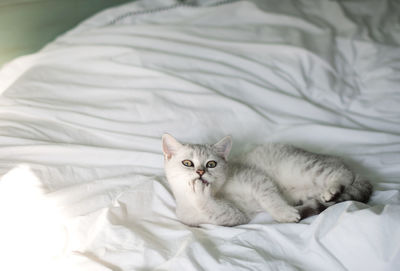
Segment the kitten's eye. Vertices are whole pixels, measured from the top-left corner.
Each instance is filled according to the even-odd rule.
[[[209,168],[215,168],[217,164],[217,162],[215,161],[209,161],[208,163],[207,161],[206,167]]]
[[[192,161],[188,160],[183,160],[182,163],[184,166],[189,167],[193,167],[194,165]]]

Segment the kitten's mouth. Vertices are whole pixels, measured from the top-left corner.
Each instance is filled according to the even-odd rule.
[[[197,178],[205,184],[209,184],[209,182],[204,179],[201,177],[199,178]]]

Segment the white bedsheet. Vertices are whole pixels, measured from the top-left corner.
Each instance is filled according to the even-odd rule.
[[[400,7],[397,1],[336,1],[318,0],[296,1],[204,1],[197,5],[181,5],[171,1],[152,1],[136,2],[102,12],[60,37],[38,53],[15,60],[0,70],[0,149],[0,204],[1,208],[0,239],[1,270],[70,270],[341,270],[400,270],[400,48]],[[208,225],[198,228],[187,227],[179,222],[174,213],[175,202],[164,176],[160,138],[165,131],[185,142],[212,142],[229,133],[234,139],[233,155],[238,155],[255,144],[271,141],[288,142],[315,151],[343,156],[352,167],[369,177],[376,189],[369,204],[346,202],[332,206],[318,216],[311,217],[296,224],[275,224],[266,212],[259,215],[249,224],[230,228]]]

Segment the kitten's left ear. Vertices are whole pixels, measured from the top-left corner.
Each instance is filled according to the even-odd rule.
[[[175,138],[168,134],[164,134],[162,137],[162,144],[164,156],[168,159],[170,159],[177,151],[177,150],[183,145],[179,143]]]
[[[217,154],[224,158],[226,161],[232,146],[232,137],[230,136],[226,136],[215,144],[213,146],[214,149],[216,150]]]

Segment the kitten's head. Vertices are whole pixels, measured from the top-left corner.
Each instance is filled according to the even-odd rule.
[[[176,197],[180,193],[185,193],[195,179],[202,181],[204,183],[209,183],[213,189],[214,193],[219,190],[226,180],[227,160],[232,144],[232,140],[230,136],[225,137],[215,144],[211,145],[206,144],[202,145],[192,144],[181,144],[169,134],[164,134],[162,138],[162,142],[165,161],[165,170],[167,178]]]

